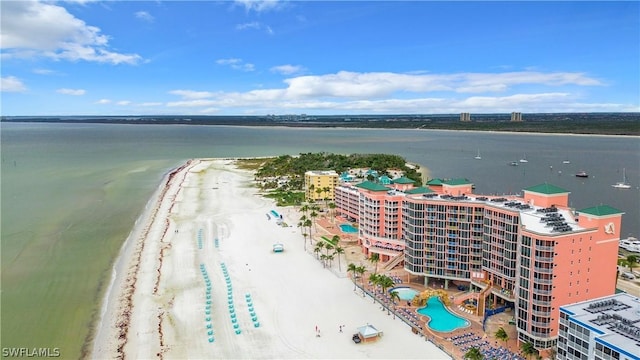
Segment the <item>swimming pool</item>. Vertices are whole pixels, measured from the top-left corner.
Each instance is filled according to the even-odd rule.
[[[428,301],[426,307],[416,310],[419,314],[428,316],[430,320],[427,325],[433,330],[440,332],[449,332],[469,326],[469,321],[453,314],[446,309],[441,301],[438,297],[431,297]]]
[[[418,294],[418,291],[408,287],[397,287],[389,290],[389,294],[393,291],[397,292],[399,297],[401,300],[410,301]]]
[[[341,224],[339,225],[342,231],[346,233],[357,233],[358,231],[358,229],[353,226],[349,224]]]

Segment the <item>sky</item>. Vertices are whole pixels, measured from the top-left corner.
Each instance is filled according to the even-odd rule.
[[[1,115],[5,116],[106,115],[240,115],[431,114],[480,113],[640,112],[640,2],[550,1],[497,1],[285,1],[281,0],[171,1],[64,1],[0,0]]]

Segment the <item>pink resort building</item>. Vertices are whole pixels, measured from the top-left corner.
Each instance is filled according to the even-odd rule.
[[[605,204],[578,210],[569,207],[569,191],[550,184],[541,184],[524,189],[521,196],[486,196],[473,194],[473,184],[466,179],[431,180],[423,187],[416,187],[411,179],[398,178],[385,185],[367,180],[358,184],[344,183],[335,188],[335,200],[337,213],[358,225],[358,239],[364,254],[378,253],[383,269],[389,270],[403,263],[405,272],[422,277],[426,286],[436,281],[445,287],[462,286],[470,291],[455,297],[454,302],[473,301],[478,316],[505,308],[513,308],[519,341],[532,343],[539,350],[549,349],[556,343],[559,325],[559,308],[565,305],[614,294],[622,212]]]

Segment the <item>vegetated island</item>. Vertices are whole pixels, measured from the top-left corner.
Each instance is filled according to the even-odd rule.
[[[154,124],[226,125],[231,126],[270,126],[336,128],[421,129],[518,132],[617,135],[627,135],[636,136],[640,135],[640,113],[523,113],[521,121],[511,121],[510,114],[471,114],[471,121],[460,121],[460,114],[373,115],[304,115],[225,116],[174,115],[158,116],[1,116],[0,122],[44,122],[73,123]]]
[[[410,164],[403,158],[397,155],[379,154],[356,154],[344,155],[321,152],[323,153],[302,153],[297,156],[286,155],[270,158],[258,158],[240,159],[236,162],[240,168],[255,171],[255,180],[265,196],[275,200],[278,206],[300,205],[305,201],[304,184],[304,176],[307,171],[335,170],[339,175],[343,172],[352,169],[366,169],[375,170],[378,176],[390,176],[389,171],[394,168],[403,173],[404,177],[414,180],[418,184],[422,184],[423,171],[418,164]],[[372,180],[374,175],[368,174],[361,174],[364,179]],[[324,189],[317,189],[318,192]]]

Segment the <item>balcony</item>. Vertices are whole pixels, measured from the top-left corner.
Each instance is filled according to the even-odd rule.
[[[549,317],[551,316],[551,312],[549,311],[535,311],[535,310],[531,312],[534,316],[545,317]]]
[[[538,250],[543,251],[549,251],[553,252],[554,251],[554,247],[552,246],[540,246],[542,245],[534,247]]]
[[[533,293],[540,295],[550,295],[552,294],[552,290],[545,290],[533,288]]]
[[[550,326],[551,325],[551,321],[549,320],[548,322],[532,321],[530,323],[531,325],[536,326],[542,328],[546,328]]]
[[[547,274],[552,274],[553,272],[553,268],[549,268],[537,267],[538,266],[534,267],[535,272]]]
[[[534,283],[545,284],[549,284],[549,285],[553,284],[553,279],[549,278],[534,278],[533,281]]]
[[[538,261],[542,262],[553,263],[554,261],[555,260],[551,257],[535,256],[535,260]]]

